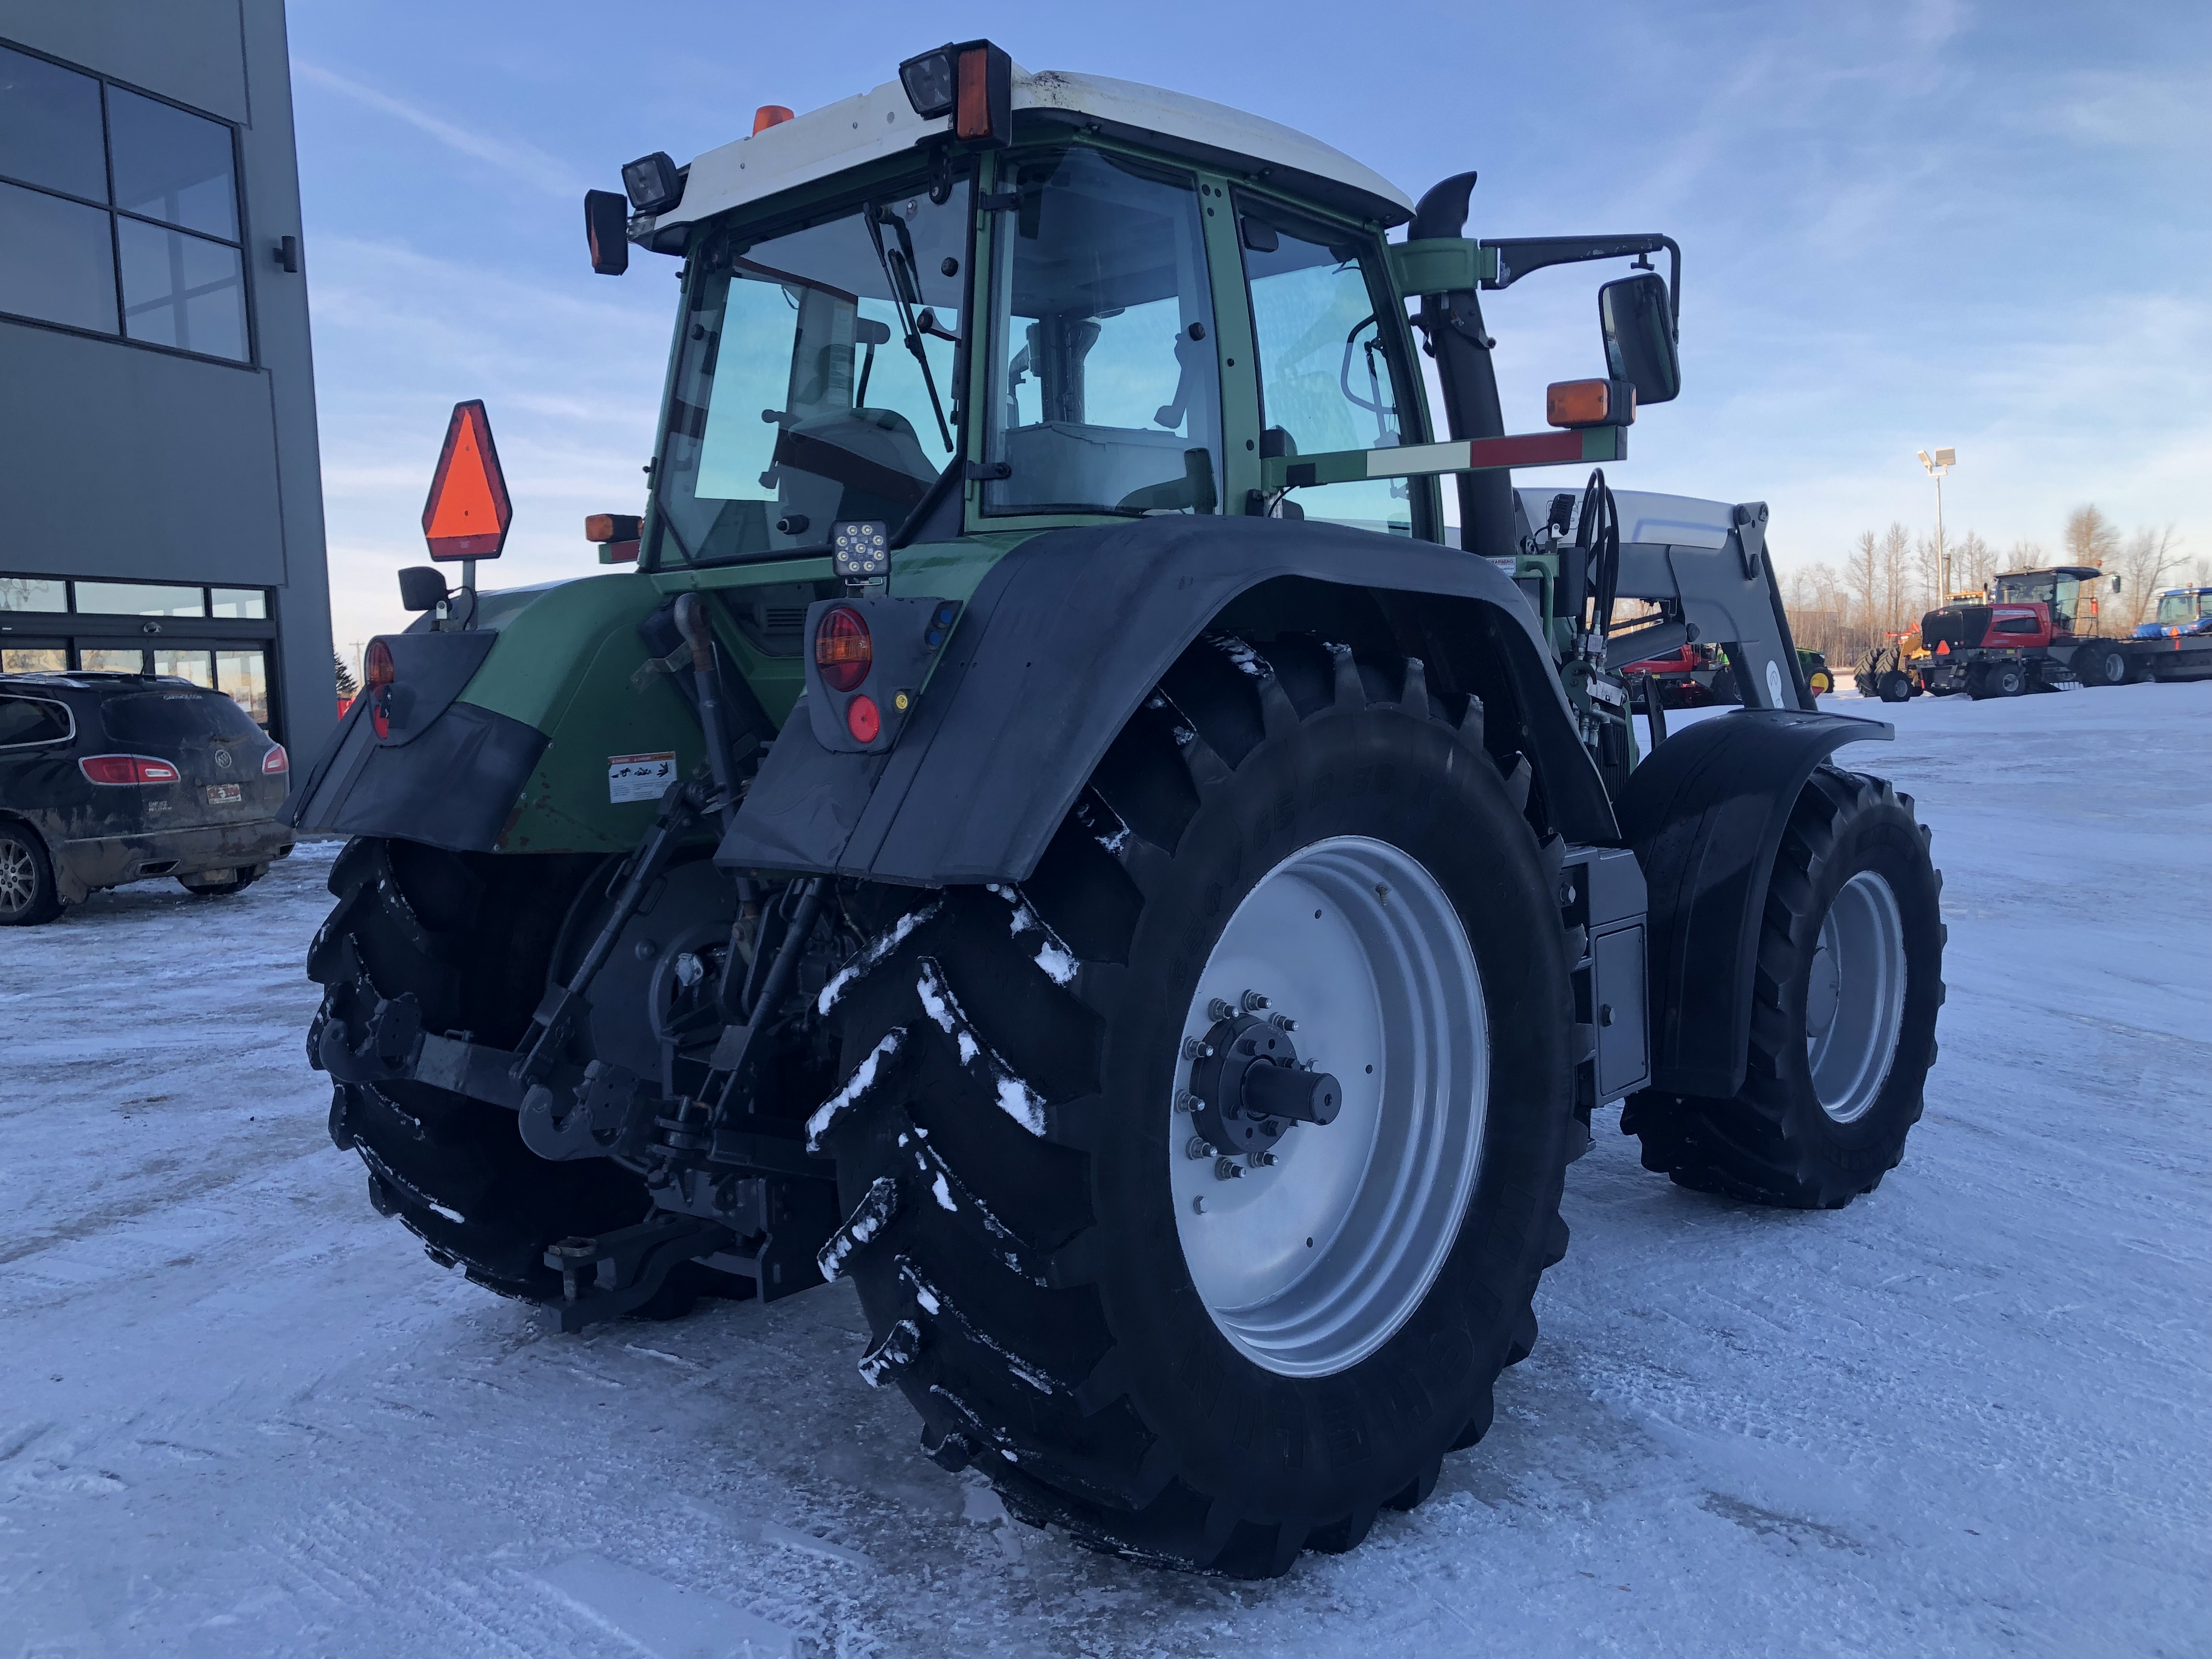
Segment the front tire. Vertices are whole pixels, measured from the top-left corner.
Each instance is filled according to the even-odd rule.
[[[1524,816],[1526,761],[1503,773],[1481,744],[1480,705],[1431,698],[1419,664],[1358,664],[1344,648],[1214,638],[1192,647],[1116,740],[1031,878],[1019,889],[951,889],[890,929],[833,1002],[849,1080],[815,1118],[852,1215],[823,1253],[825,1270],[854,1278],[875,1338],[862,1374],[896,1382],[923,1417],[923,1447],[948,1468],[976,1463],[1019,1516],[1127,1556],[1249,1577],[1283,1573],[1304,1548],[1350,1549],[1386,1507],[1410,1509],[1432,1489],[1443,1455],[1487,1431],[1495,1377],[1534,1343],[1533,1290],[1566,1243],[1558,1209],[1573,1099],[1569,961],[1553,895],[1559,843],[1540,844]],[[1347,1087],[1337,1121],[1290,1127],[1273,1168],[1193,1151],[1196,1039],[1252,988],[1298,1023],[1292,1039]],[[1389,1188],[1427,1183],[1410,1226],[1392,1226]],[[1193,1243],[1221,1222],[1268,1260]],[[1430,963],[1400,983],[1383,957]],[[1437,1018],[1406,1016],[1397,1000],[1425,1000]],[[1308,946],[1284,931],[1300,925],[1329,941]]]
[[[1758,948],[1751,1042],[1745,1083],[1732,1098],[1713,1099],[1647,1091],[1631,1097],[1622,1114],[1622,1132],[1640,1137],[1644,1164],[1686,1187],[1759,1203],[1799,1208],[1838,1208],[1875,1187],[1901,1159],[1907,1135],[1922,1114],[1925,1076],[1934,1060],[1944,931],[1939,917],[1940,880],[1909,798],[1896,794],[1884,781],[1821,766],[1799,796],[1771,878]]]
[[[2128,684],[2132,663],[2126,653],[2110,645],[2090,644],[2083,646],[2075,653],[2071,664],[2077,678],[2085,688],[2112,687]]]

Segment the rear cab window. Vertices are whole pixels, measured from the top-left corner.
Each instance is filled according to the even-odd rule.
[[[264,738],[262,731],[238,703],[222,693],[181,690],[130,694],[107,700],[101,707],[101,722],[110,742],[125,747]]]
[[[63,702],[0,691],[0,749],[15,749],[68,741],[75,733],[75,721],[70,710]]]

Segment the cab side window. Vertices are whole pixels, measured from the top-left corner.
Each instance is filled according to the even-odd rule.
[[[13,696],[0,696],[0,750],[64,741],[73,736],[74,727],[69,709],[58,702]]]
[[[1282,456],[1399,446],[1403,430],[1395,375],[1358,242],[1346,234],[1296,220],[1261,203],[1238,202],[1239,223],[1257,348],[1264,453]],[[1407,535],[1413,533],[1411,490],[1405,480],[1377,480],[1303,488],[1291,496],[1305,516]]]
[[[997,214],[994,227],[992,335],[986,396],[987,460],[1006,470],[984,490],[985,512],[1212,513],[1217,507],[1221,446],[1218,378],[1200,204],[1194,180],[1141,167],[1084,146],[1024,159],[1000,188],[1015,204]]]

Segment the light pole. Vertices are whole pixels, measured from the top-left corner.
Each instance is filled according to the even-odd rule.
[[[1936,480],[1936,545],[1940,591],[1936,601],[1939,607],[1949,604],[1952,586],[1950,566],[1943,534],[1942,484],[1943,477],[1955,463],[1955,448],[1942,447],[1935,450],[1932,456],[1924,449],[1918,452],[1918,458],[1924,469]]]

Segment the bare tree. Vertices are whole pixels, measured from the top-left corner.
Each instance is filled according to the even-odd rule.
[[[1882,633],[1907,632],[1907,613],[1912,586],[1912,537],[1901,523],[1893,521],[1881,535],[1878,553],[1880,590],[1878,625]]]
[[[1844,586],[1855,602],[1854,623],[1869,637],[1881,631],[1877,619],[1880,605],[1880,544],[1875,532],[1868,530],[1862,532],[1856,542],[1844,574]]]
[[[1954,591],[1985,590],[1996,568],[1996,551],[1976,532],[1967,530],[1952,546],[1952,574]]]
[[[2103,567],[2120,551],[2120,531],[2093,504],[2085,504],[2069,514],[2063,538],[2069,562],[2077,565]]]
[[[2112,538],[2118,551],[2116,570],[2124,579],[2124,590],[2117,607],[2127,613],[2127,626],[2130,629],[2148,619],[2153,611],[2155,591],[2164,576],[2180,567],[2180,540],[2172,525],[2159,531],[2141,527],[2121,545],[2116,532]]]

